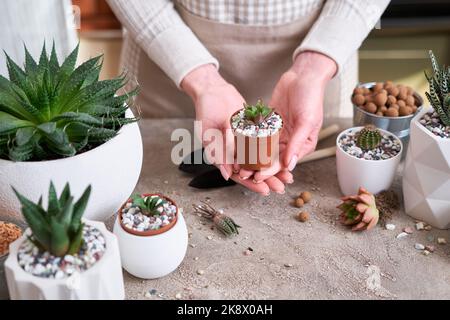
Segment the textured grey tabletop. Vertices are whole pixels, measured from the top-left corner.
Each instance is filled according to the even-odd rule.
[[[417,231],[403,239],[395,239],[403,227],[414,227],[414,221],[401,211],[395,213],[391,222],[397,226],[393,232],[379,226],[373,231],[354,234],[337,222],[338,211],[335,207],[339,202],[340,193],[337,182],[334,157],[300,165],[294,171],[295,183],[289,186],[284,195],[274,194],[267,197],[260,196],[237,186],[213,190],[197,190],[187,186],[192,176],[181,173],[170,160],[171,148],[175,143],[170,141],[170,136],[174,128],[192,128],[192,121],[184,119],[165,120],[144,120],[140,122],[144,145],[144,161],[140,180],[135,190],[139,192],[157,191],[172,197],[183,209],[190,234],[188,250],[184,261],[176,271],[166,277],[155,280],[143,280],[134,277],[124,272],[127,299],[367,299],[450,299],[450,245],[436,245],[436,237],[444,237],[450,240],[450,232],[445,230]],[[239,236],[227,239],[211,228],[209,224],[192,212],[192,204],[206,199],[216,207],[221,208],[242,226]],[[312,202],[303,208],[311,213],[311,219],[304,224],[294,218],[299,210],[291,205],[292,201],[300,192],[310,190],[314,196]],[[413,247],[415,243],[435,244],[436,251],[427,257]],[[322,145],[334,145],[333,138],[328,138]],[[400,178],[394,182],[394,189],[400,190]],[[250,255],[243,254],[250,246],[253,250]],[[197,270],[203,270],[204,274],[198,275]],[[379,286],[376,279],[380,270]],[[342,126],[350,124],[343,121]],[[107,224],[112,225],[113,218]]]

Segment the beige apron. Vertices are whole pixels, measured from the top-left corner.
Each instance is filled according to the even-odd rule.
[[[211,53],[220,62],[220,73],[227,81],[234,85],[248,103],[254,103],[260,98],[268,102],[274,87],[282,74],[291,66],[293,53],[321,12],[318,10],[292,23],[272,26],[253,26],[219,23],[196,16],[190,13],[181,6],[177,6],[178,11],[184,21]],[[143,50],[137,50],[139,56],[129,60],[136,62],[134,66],[124,65],[131,73],[135,74],[141,88],[137,103],[141,110],[143,117],[195,117],[194,107],[189,97],[175,86],[171,79],[167,77],[161,69],[151,61]],[[349,61],[342,72],[330,82],[326,91],[324,111],[326,117],[351,117],[351,109],[350,98],[351,92],[357,81],[357,58],[356,53]],[[130,37],[126,37],[127,43],[124,47],[137,46]]]

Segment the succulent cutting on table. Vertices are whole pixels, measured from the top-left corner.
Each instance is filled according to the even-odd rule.
[[[125,112],[129,107],[126,103],[137,93],[137,89],[122,95],[116,95],[117,91],[125,86],[127,81],[124,75],[108,80],[99,81],[99,76],[102,65],[102,56],[94,57],[75,68],[78,52],[78,45],[60,65],[54,43],[49,57],[44,44],[38,63],[36,62],[25,46],[25,65],[23,70],[6,54],[7,66],[9,74],[9,80],[0,75],[0,158],[16,161],[34,161],[55,159],[72,156],[94,148],[114,137],[123,125],[136,121],[136,118],[125,118]]]
[[[239,230],[240,226],[235,223],[233,219],[212,207],[211,205],[203,201],[200,205],[193,205],[195,212],[199,214],[203,217],[212,221],[215,227],[220,231],[227,236],[235,235],[239,234]]]

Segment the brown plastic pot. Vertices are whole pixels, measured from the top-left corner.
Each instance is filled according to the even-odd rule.
[[[174,218],[169,224],[160,228],[156,230],[138,231],[133,229],[127,228],[122,222],[122,218],[123,210],[126,204],[132,202],[131,198],[126,202],[123,204],[119,210],[119,217],[118,217],[120,225],[122,229],[131,234],[139,236],[151,236],[160,234],[165,232],[169,230],[176,224],[178,218],[179,208],[178,210],[178,205],[170,198],[160,194],[154,193],[152,194],[141,194],[141,196],[146,197],[155,195],[165,199],[172,203],[172,204],[176,206],[177,210]]]
[[[271,166],[279,155],[275,153],[279,148],[279,139],[283,126],[275,134],[265,137],[251,137],[238,133],[233,129],[235,148],[235,158],[237,158],[238,153],[240,154],[244,153],[244,162],[238,164],[244,169],[254,171],[258,171]],[[235,112],[230,119],[230,125],[233,117],[242,110],[242,109]],[[238,144],[238,139],[244,139],[243,143]],[[256,152],[256,157],[251,155]],[[275,113],[281,117],[280,113]]]

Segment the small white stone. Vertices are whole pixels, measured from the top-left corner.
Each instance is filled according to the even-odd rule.
[[[402,232],[400,233],[395,237],[398,239],[404,238],[405,237],[409,235],[405,232]]]
[[[430,254],[430,251],[426,250],[424,250],[423,253],[426,257],[427,256]]]
[[[446,239],[442,237],[438,237],[437,239],[437,243],[440,244],[446,244],[447,242],[447,240]]]
[[[179,292],[175,295],[175,299],[180,300],[182,298],[182,294]]]
[[[147,291],[144,295],[146,298],[150,298],[151,296],[150,292]]]
[[[195,262],[196,261],[199,260],[199,257],[194,257]]]
[[[214,238],[211,236],[207,236],[208,241],[209,240],[212,240]]]
[[[198,270],[197,271],[198,276],[199,275],[203,275],[204,274],[204,270],[200,270],[202,269]]]
[[[190,247],[195,248],[197,246],[194,244],[190,244]]]
[[[394,230],[395,230],[396,226],[393,224],[386,224],[385,227],[386,229],[391,231]]]
[[[419,230],[423,230],[425,226],[423,222],[419,222],[415,224],[416,229]]]
[[[420,250],[424,250],[425,248],[425,246],[424,245],[420,243],[417,243],[414,245],[415,249]]]

